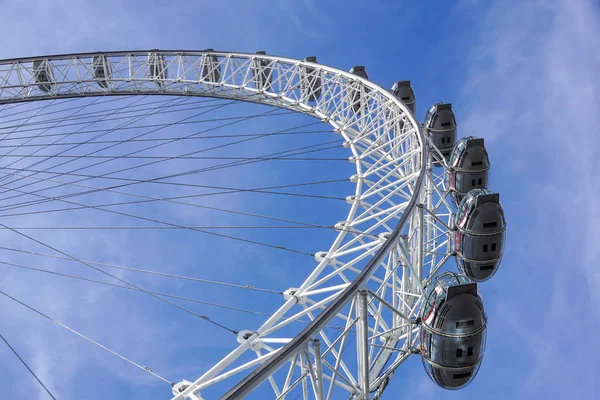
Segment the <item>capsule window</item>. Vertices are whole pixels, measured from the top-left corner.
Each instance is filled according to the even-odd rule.
[[[472,186],[475,186],[476,182],[476,181],[474,178],[472,181]]]
[[[451,125],[451,123],[449,122],[445,122],[447,123],[441,123],[442,128],[443,127],[447,127]]]
[[[497,226],[497,222],[495,220],[494,222],[490,222],[486,223],[483,224],[483,228],[490,228],[495,227]]]
[[[479,178],[478,180],[478,184],[481,185],[482,185],[482,178]]]
[[[471,162],[471,166],[481,166],[483,163],[483,161],[474,161],[476,162]]]
[[[469,356],[473,356],[473,346],[469,347],[468,346],[467,355]]]
[[[471,371],[467,372],[453,374],[453,379],[462,379],[470,377],[472,373]]]
[[[496,249],[496,243],[492,243],[491,246],[491,251],[495,251]]]
[[[483,246],[483,252],[486,253],[488,252],[488,246],[489,245],[485,244]]]
[[[401,99],[402,101],[406,101],[410,100],[410,97],[402,97]]]
[[[474,321],[472,318],[471,320],[461,321],[456,322],[456,328],[462,328],[472,326],[474,325]]]
[[[457,348],[456,351],[456,357],[458,358],[462,358],[463,354],[463,350],[459,348]]]
[[[490,270],[492,270],[494,268],[494,264],[490,264],[486,265],[482,265],[480,268],[481,271]]]

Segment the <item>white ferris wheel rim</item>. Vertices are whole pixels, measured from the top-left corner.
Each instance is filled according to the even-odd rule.
[[[285,74],[294,69],[299,77],[305,67],[311,68],[320,77],[330,76],[335,77],[337,84],[347,86],[344,97],[357,90],[364,96],[380,99],[380,118],[395,119],[397,124],[402,119],[404,134],[408,133],[414,141],[417,163],[414,176],[406,178],[406,185],[412,184],[412,196],[405,205],[397,223],[366,265],[350,284],[346,285],[302,331],[281,349],[264,360],[255,371],[248,375],[225,395],[226,399],[242,398],[306,346],[365,285],[377,267],[396,245],[402,232],[420,201],[426,167],[426,143],[421,126],[406,106],[389,91],[369,80],[347,72],[321,64],[281,57],[234,52],[167,50],[138,50],[128,51],[81,53],[0,60],[0,105],[19,102],[80,97],[139,95],[163,95],[211,97],[247,101],[288,109],[312,116],[330,124],[346,137],[344,131],[351,128],[336,120],[335,110],[328,115],[326,106],[321,108],[318,101],[312,104],[305,98],[294,98],[290,93],[298,88],[291,87],[283,88]],[[246,69],[243,84],[227,84],[226,72],[222,72],[220,82],[187,82],[181,78],[180,72],[185,75],[186,71],[178,71],[176,78],[158,75],[147,77],[148,69],[134,67],[125,73],[130,75],[120,80],[110,76],[103,79],[109,83],[106,88],[99,86],[93,70],[92,59],[103,56],[105,60],[141,60],[147,58],[150,53],[168,59],[168,68],[174,68],[176,59],[182,67],[183,59],[196,59],[195,66],[200,69],[209,55],[218,58],[219,68],[226,67],[227,60],[239,60]],[[248,73],[255,65],[255,60],[267,60],[270,69],[269,74],[281,67],[278,78],[281,92],[275,93],[269,90],[278,82],[271,82],[267,89],[257,87],[255,81]],[[50,90],[42,90],[32,63],[37,62],[48,65],[52,75],[46,83],[51,86]],[[202,377],[175,397],[179,399],[192,398]],[[350,143],[354,156],[353,161],[358,165],[361,157],[360,148]],[[331,249],[339,245],[348,232],[342,228]],[[357,213],[358,201],[353,201],[347,222]],[[204,87],[203,93],[187,89],[195,85]],[[361,177],[357,181],[356,198],[361,192]],[[241,98],[239,93],[251,92],[252,97]],[[336,112],[352,112],[349,107]],[[227,91],[212,90],[227,87]],[[392,142],[396,137],[390,136]],[[380,380],[379,385],[385,384]]]

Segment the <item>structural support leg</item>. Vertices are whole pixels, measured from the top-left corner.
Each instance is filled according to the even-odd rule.
[[[359,295],[360,299],[359,303],[360,317],[360,348],[362,364],[361,365],[361,386],[364,392],[364,399],[368,400],[369,396],[369,358],[368,333],[369,335],[368,326],[368,292],[365,290],[361,290]]]
[[[316,378],[317,386],[317,400],[324,400],[324,396],[323,380],[322,371],[321,345],[321,344],[319,339],[313,339],[313,346],[315,357]]]

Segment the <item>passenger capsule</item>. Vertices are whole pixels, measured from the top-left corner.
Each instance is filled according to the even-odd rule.
[[[111,70],[109,61],[105,55],[100,55],[98,56],[93,56],[92,60],[92,64],[93,72],[94,76],[97,80],[98,85],[104,88],[108,88],[109,80],[111,76]]]
[[[420,350],[425,370],[432,380],[442,388],[454,390],[462,388],[472,381],[478,372],[485,351],[486,327],[487,320],[482,301],[477,289],[477,284],[472,282],[468,277],[450,272],[446,272],[439,276],[426,287],[424,293],[424,302],[421,308]]]
[[[271,86],[272,82],[272,68],[268,59],[257,58],[252,61],[252,67],[254,83],[257,90],[269,90]],[[255,53],[258,55],[266,55],[266,51],[259,51]]]
[[[467,193],[459,205],[455,223],[457,230],[455,234],[455,250],[459,269],[472,280],[479,282],[489,279],[497,270],[501,261],[504,245],[506,224],[503,209],[499,201],[499,194],[491,192],[486,189],[473,189]]]
[[[315,102],[319,99],[321,95],[322,85],[322,80],[320,72],[315,68],[307,66],[303,66],[302,68],[301,87],[303,94],[308,100],[308,101]],[[305,58],[304,62],[318,63],[316,56],[310,56]]]
[[[33,63],[33,73],[35,82],[38,84],[39,89],[45,92],[49,92],[52,88],[52,84],[55,82],[50,63],[46,60],[34,60]]]
[[[457,126],[454,113],[453,113],[451,104],[447,103],[438,103],[431,106],[426,115],[424,123],[424,128],[425,132],[433,143],[445,157],[449,156],[453,148],[456,137]]]
[[[162,86],[166,83],[164,81],[167,76],[167,64],[162,54],[154,53],[149,53],[148,58],[149,78],[155,80],[157,85]]]
[[[416,101],[413,89],[409,81],[397,81],[392,87],[390,91],[410,109],[413,114],[415,113]]]
[[[359,82],[355,82],[353,85],[351,100],[352,107],[355,113],[358,113],[363,107],[361,95],[361,89],[363,86]],[[354,66],[349,72],[360,77],[365,79],[369,79],[368,74],[364,66]],[[366,87],[363,92],[368,93],[368,89]]]
[[[203,54],[201,61],[201,79],[206,82],[215,83],[220,82],[221,78],[221,74],[219,62],[217,56],[214,54]],[[204,51],[210,52],[215,51],[212,49],[207,49]]]
[[[484,145],[484,139],[471,136],[460,139],[455,145],[450,157],[449,186],[454,203],[458,207],[467,192],[473,189],[487,189],[488,187],[490,165],[488,155]]]

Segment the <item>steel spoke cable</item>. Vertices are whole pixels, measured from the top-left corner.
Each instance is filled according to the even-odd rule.
[[[36,226],[19,226],[13,228],[20,230],[164,230],[183,229],[179,227],[161,226]],[[332,226],[311,226],[307,225],[295,226],[282,226],[260,225],[190,225],[185,228],[202,229],[330,229]]]
[[[197,114],[195,116],[178,121],[179,122],[184,122],[196,116],[202,115],[208,112],[216,110],[224,107],[229,105],[239,103],[239,101],[244,100],[244,98],[240,98],[240,99],[226,103],[222,105],[219,105],[208,110],[208,111]],[[175,125],[175,123],[171,123],[164,126],[160,126],[159,128],[137,136],[133,138],[138,138],[165,128],[169,126]],[[88,154],[89,155],[94,154],[97,152],[116,146],[118,143],[112,145]],[[269,114],[275,111],[281,111],[277,109],[273,109],[269,111],[253,117]],[[63,165],[71,162],[72,160],[68,161],[60,164],[49,168],[50,169],[56,168]],[[258,94],[251,94],[246,96],[245,95],[245,99],[250,99]],[[188,137],[192,137],[205,132],[199,132],[199,133],[188,135]],[[157,145],[147,148],[148,149],[158,147]],[[221,127],[227,126],[230,124],[224,124],[226,125],[221,125]],[[242,120],[246,120],[246,118],[242,116]],[[167,142],[159,146],[170,143],[171,142]],[[35,165],[39,164],[39,162],[34,164]]]
[[[92,101],[88,103],[82,108],[73,112],[70,116],[76,115],[78,112],[82,110],[95,104],[101,98],[97,98]],[[58,122],[51,126],[46,128],[39,133],[38,136],[46,132],[51,129],[55,128],[60,122]],[[21,144],[19,144],[12,150],[5,154],[0,154],[0,160],[7,155],[20,148]],[[8,166],[12,166],[13,165],[24,158],[23,156],[21,159],[8,164]],[[30,142],[35,139],[33,138],[27,140],[24,144],[26,144]],[[44,148],[42,148],[33,153],[34,154],[43,149]],[[5,177],[1,178],[0,179],[1,180],[5,178]]]
[[[44,189],[40,189],[32,192],[23,191],[16,188],[7,188],[8,191],[14,191],[26,195],[32,195],[42,198],[38,201],[30,201],[26,204],[6,206],[1,211],[5,211],[16,208],[21,208],[27,206],[37,205],[51,201],[64,199],[102,191],[114,191],[114,188],[119,188],[131,185],[135,183],[123,184],[105,188],[96,188],[92,190],[62,195],[63,196],[50,197],[38,195],[39,192]],[[175,201],[163,200],[167,201],[191,206],[195,207],[227,212],[232,212],[236,214],[261,217],[256,214],[247,213],[222,209],[190,203],[179,202]],[[164,201],[161,199],[124,192],[118,192],[116,193],[126,194],[137,197],[148,198],[148,201],[134,202],[136,203],[152,201]],[[284,221],[287,220],[264,216],[262,218]],[[76,183],[64,183],[66,184],[54,186],[74,185]],[[313,225],[315,224],[303,223],[298,223],[302,225]],[[127,202],[122,202],[117,205],[127,204]],[[160,177],[155,179],[162,179],[166,177]],[[177,176],[187,173],[181,173]],[[196,173],[199,171],[191,171]]]
[[[281,185],[270,186],[254,188],[237,188],[209,185],[192,184],[188,183],[166,182],[161,181],[145,182],[137,179],[110,177],[110,179],[114,179],[128,181],[138,183],[147,183],[178,186],[189,188],[220,189],[221,191],[178,196],[163,198],[153,198],[153,199],[162,201],[213,196],[217,195],[247,192],[252,192],[302,197],[346,200],[343,198],[338,198],[329,196],[315,195],[301,193],[279,192],[271,190],[276,189],[319,185],[333,183],[347,182],[349,179],[340,179],[310,182],[305,183]],[[102,191],[111,191],[115,193],[131,196],[138,196],[129,192],[117,191],[107,188],[100,188],[93,186],[80,184],[49,178],[40,178],[27,176],[26,178],[38,181],[45,181],[64,184],[75,187],[80,187],[94,190],[91,192]],[[0,206],[0,211],[5,211],[18,208],[45,203],[47,200],[33,200],[30,202],[26,202],[4,206]],[[75,176],[87,176],[93,179],[95,176],[76,174],[72,174]],[[77,192],[63,196],[72,196],[79,195]],[[90,193],[90,191],[80,192],[82,195]],[[0,199],[2,201],[10,199],[10,197],[4,199]],[[54,173],[60,176],[62,174]]]
[[[7,168],[24,159],[25,158],[35,155],[36,153],[45,149],[49,147],[63,139],[65,137],[60,137],[52,143],[50,143],[39,149],[31,154],[24,157],[19,160],[12,162],[3,168]],[[140,99],[135,99],[126,106],[125,107],[125,108],[134,104],[142,100],[145,96],[143,97],[138,98]],[[29,167],[34,166],[42,162],[43,161],[40,161],[33,164],[30,164]],[[10,177],[12,175],[8,174],[10,175],[0,178],[0,181]],[[97,97],[91,104],[100,99],[100,97]],[[31,139],[26,142],[27,143],[34,139]],[[89,125],[88,126],[94,125],[93,124],[93,123]],[[14,180],[10,183],[15,182]],[[46,130],[42,132],[42,133],[46,131]],[[81,110],[84,108],[80,109]]]
[[[270,114],[279,110],[275,108],[261,114],[245,117],[242,119],[199,132],[194,133],[186,136],[190,137],[194,136],[226,126],[232,125],[236,123],[260,116]],[[87,166],[70,171],[71,172],[75,172],[112,161],[112,159],[109,159]],[[130,155],[143,151],[151,149],[171,143],[177,140],[175,140],[162,143],[158,145],[154,145],[138,151],[127,154]],[[231,102],[213,108],[195,115],[195,116],[202,115],[214,110],[222,108],[228,105],[236,103],[237,102]],[[117,143],[89,153],[86,155],[91,155],[96,153],[118,145],[119,144],[126,142],[126,139]],[[78,160],[79,159],[71,159],[69,160],[46,169],[47,170],[54,169]],[[137,138],[145,136],[149,134],[167,128],[164,126],[144,133],[134,137]],[[41,161],[29,166],[28,167],[39,164]],[[183,119],[187,120],[192,117]],[[169,126],[176,124],[172,123]],[[0,192],[1,194],[6,192]],[[15,182],[13,181],[8,184]]]
[[[119,285],[69,274],[61,273],[53,271],[37,268],[22,265],[8,262],[0,261],[0,264],[4,265],[32,271],[45,273],[49,274],[92,283],[95,283],[107,286],[124,289],[136,291],[136,289],[127,286]],[[207,302],[195,299],[155,292],[150,292],[152,293],[163,296],[210,306],[257,315],[271,317],[273,314],[257,311],[211,302]],[[297,319],[295,322],[307,324],[311,322],[310,320]],[[344,328],[339,326],[327,325],[327,328],[340,330]],[[276,292],[280,295],[284,292]]]
[[[94,139],[98,138],[104,136],[109,133],[111,133],[118,129],[136,122],[140,121],[144,118],[155,114],[151,112],[127,122],[123,123],[115,128],[103,131],[107,133],[97,136]],[[188,97],[178,98],[176,97],[172,100],[168,100],[171,102],[176,102],[179,98],[179,103],[185,102],[189,99]],[[221,108],[227,105],[236,103],[236,101],[232,101],[221,106],[214,107],[209,111]],[[134,138],[141,137],[161,129],[157,129],[143,134],[139,135]],[[60,153],[61,154],[71,149],[79,146],[86,143],[86,141],[75,146]],[[70,161],[65,162],[58,165],[50,168],[54,168],[72,162]],[[106,147],[100,150],[110,148],[117,145],[118,143]],[[29,167],[37,165],[42,161],[29,165]],[[203,113],[199,113],[194,116],[198,116],[207,113],[205,112]],[[188,120],[193,117],[182,119],[184,121]],[[161,109],[160,105],[159,107],[155,107],[155,109]],[[64,135],[63,137],[55,142],[64,139]],[[93,139],[89,139],[87,142],[91,141]],[[166,126],[172,126],[172,124]],[[94,154],[95,152],[89,153]]]
[[[147,200],[143,200],[124,202],[110,203],[98,205],[94,207],[103,207],[127,205],[141,204],[156,201],[166,201],[189,206],[216,211],[235,214],[276,221],[296,224],[305,227],[328,229],[339,231],[344,231],[374,238],[379,236],[364,232],[354,228],[345,227],[340,229],[333,225],[321,225],[280,218],[258,214],[202,205],[173,201],[171,200],[180,198],[195,197],[193,196],[178,196],[170,198],[151,198]],[[21,213],[5,214],[0,215],[0,217],[5,217],[22,216],[47,213],[61,212],[86,209],[90,206],[79,206],[67,208],[47,210],[35,211]],[[136,197],[148,198],[149,196],[140,195],[129,193],[123,193]],[[185,229],[189,227],[177,226],[172,228]],[[54,200],[44,200],[44,202],[52,201]],[[19,192],[26,193],[21,191]]]
[[[128,217],[170,226],[179,227],[179,228],[214,236],[233,240],[265,247],[294,253],[314,257],[314,253],[311,253],[279,245],[275,245],[267,243],[239,237],[221,233],[213,232],[201,229],[197,229],[152,218],[132,214],[104,208],[106,206],[96,206],[75,202],[68,200],[50,197],[38,194],[32,194],[35,196],[44,198],[53,201],[57,201],[78,206],[87,209],[92,209],[109,213]],[[25,236],[27,236],[21,232],[17,231],[0,223],[0,226]],[[27,193],[16,189],[9,189],[19,192]]]
[[[176,156],[130,156],[108,155],[95,155],[90,156],[74,155],[54,155],[50,156],[42,155],[12,154],[0,154],[0,158],[4,156],[8,158],[15,157],[30,158],[73,158],[100,159],[147,159],[170,160],[176,159],[179,160],[263,160],[268,161],[272,160],[281,161],[343,161],[348,162],[348,158],[334,157],[315,157],[309,158],[305,157],[289,158],[250,157],[220,156]]]
[[[0,264],[14,267],[22,269],[54,275],[87,282],[100,284],[103,285],[118,288],[141,292],[137,289],[127,286],[115,284],[98,280],[91,279],[74,275],[62,273],[54,271],[31,267],[4,261],[0,261]],[[152,291],[147,292],[157,295],[195,303],[225,309],[258,315],[271,317],[271,314],[259,311],[256,311],[217,303],[204,301],[180,296],[173,295]]]
[[[214,325],[237,335],[238,332],[219,323],[213,320],[209,317],[205,315],[199,314],[180,305],[171,301],[149,292],[142,288],[116,276],[98,267],[71,256],[68,254],[29,235],[11,228],[0,222],[0,226],[43,246],[73,260],[78,262],[90,268],[115,279],[118,281],[147,294],[157,299],[181,310],[197,317]]]
[[[15,355],[27,369],[30,373],[44,389],[52,399],[56,400],[55,396],[49,390],[40,379],[29,366],[25,361],[18,353],[10,344],[4,336],[0,333],[0,337]]]
[[[74,131],[52,134],[28,136],[8,138],[5,140],[19,140],[32,137],[37,138],[42,138],[56,136],[76,136],[103,131],[103,130],[92,129],[88,130],[82,130],[80,128]],[[179,125],[185,125],[205,123],[224,121],[244,118],[246,116],[237,116],[235,117],[230,117],[210,118],[182,122],[178,122]],[[167,127],[171,125],[171,123],[153,123],[155,124],[141,125],[129,128],[125,128],[122,130],[131,129],[137,129],[163,127]],[[103,117],[102,121],[109,122],[126,119],[134,118],[139,115],[134,115],[117,118],[105,118],[115,114],[108,114]],[[277,109],[278,113],[275,115],[286,115],[297,114],[293,111]],[[92,121],[86,121],[76,124],[56,126],[58,128],[62,128],[66,126],[82,125],[99,120],[94,120]],[[199,107],[190,107],[190,110],[195,110],[219,107],[214,105]],[[236,104],[240,104],[243,100],[233,100],[226,103],[222,103],[221,106]],[[35,129],[23,130],[18,132],[38,131],[42,128],[37,128]],[[168,112],[157,112],[152,114],[154,116]],[[169,106],[165,105],[166,106],[159,106],[156,108],[166,108]],[[177,99],[189,99],[186,97],[174,98]],[[168,100],[173,102],[173,99]]]
[[[38,114],[44,110],[49,107],[56,102],[56,98],[55,100],[53,100],[44,105],[44,107],[40,108],[37,113],[31,116],[28,119],[27,118],[25,123],[36,117],[37,115]],[[2,134],[5,135],[1,140],[3,139],[12,133],[16,131],[17,131],[20,126],[21,125],[14,127],[13,131],[5,133]]]
[[[148,105],[172,102],[172,98],[168,99],[156,100],[136,105],[126,110],[120,107],[111,108],[107,108],[93,112],[84,113],[75,117],[49,119],[41,121],[33,122],[22,125],[19,127],[48,124],[57,121],[65,122],[66,121],[71,121],[93,117],[97,117],[103,114],[115,115],[126,114],[134,112],[146,111],[152,108],[140,108]],[[196,107],[190,108],[186,108],[182,110],[173,110],[174,108],[207,103],[212,103],[226,100],[224,99],[208,99],[204,98],[199,101],[198,97],[186,96],[187,101],[176,105],[167,105],[162,109],[170,111],[162,111],[157,114],[185,111],[186,110],[196,109]],[[96,105],[100,105],[112,102],[119,102],[131,98],[140,96],[114,96],[110,100],[97,102]],[[59,110],[62,112],[86,108],[86,104],[78,106]],[[27,117],[19,118],[7,121],[1,121],[0,124],[4,124],[21,120]],[[45,113],[36,116],[53,115],[58,111]],[[10,128],[13,126],[0,126],[0,130]],[[197,101],[190,101],[195,98]],[[33,130],[41,129],[40,127]],[[145,98],[148,96],[142,96]],[[0,114],[1,117],[5,117]]]
[[[91,343],[92,343],[138,368],[147,372],[161,380],[173,386],[173,382],[168,380],[165,378],[152,371],[147,367],[145,367],[129,359],[113,350],[112,350],[96,341],[68,326],[56,320],[44,313],[32,307],[1,290],[0,289],[0,294],[1,294],[28,309],[43,317],[52,322],[73,333]]]
[[[173,106],[164,107],[161,109],[166,110],[170,107],[185,106],[192,104],[205,103],[221,101],[226,101],[226,104],[233,103],[239,104],[252,98],[260,95],[260,93],[252,93],[232,100],[227,98],[212,98],[197,102],[187,102]],[[69,118],[71,119],[60,118],[53,120],[48,120],[18,125],[18,127],[28,126],[49,123],[53,121],[59,121],[63,122],[80,119],[90,118],[90,114],[96,116],[101,113],[105,113],[105,110],[100,110],[94,113],[83,114],[84,116]],[[183,111],[184,110],[170,110],[168,111],[161,111],[156,114],[160,114]],[[80,123],[61,125],[57,126],[60,127],[72,126],[85,123],[84,121]],[[177,96],[180,98],[184,98],[188,100],[193,98],[197,98],[197,96]],[[118,117],[116,118],[109,119],[106,121],[112,121],[131,117]],[[185,110],[191,110],[210,107],[209,105],[205,107],[193,107]],[[32,129],[21,130],[25,132],[38,130],[42,128],[36,128]],[[125,112],[113,112],[107,114],[112,115],[117,115],[121,113],[127,113]],[[0,127],[0,130],[10,128],[11,126],[6,127]],[[119,96],[112,99],[119,100],[123,97]],[[138,97],[136,96],[123,96],[124,98],[131,97]],[[207,90],[202,93],[209,93],[211,90]],[[142,126],[145,127],[152,127],[157,125],[152,125],[150,126]],[[75,107],[72,109],[80,108],[85,106]],[[167,102],[171,101],[170,99],[164,101]],[[162,102],[161,100],[154,103]],[[152,104],[151,102],[146,104]]]
[[[136,117],[131,120],[124,123],[114,128],[106,130],[103,134],[97,135],[87,141],[73,146],[60,152],[58,155],[60,155],[73,149],[85,144],[91,140],[98,138],[103,137],[119,129],[120,126],[126,126],[131,124],[142,120],[152,115],[151,112],[144,115]],[[47,156],[46,158],[42,160],[29,165],[27,167],[32,167],[40,164],[46,161],[51,157]],[[181,99],[173,98],[170,103],[180,103],[185,100],[185,98]],[[48,147],[48,145],[35,151],[32,155]],[[64,139],[66,137],[64,136],[57,139],[54,143],[56,143]],[[9,167],[21,160],[18,160],[6,166]],[[140,100],[135,100],[129,104],[134,104]],[[97,122],[93,122],[86,126],[90,126]],[[2,181],[5,177],[0,178]],[[0,192],[0,196],[4,192]],[[9,183],[15,182],[14,180]],[[73,159],[74,162],[76,159]],[[159,107],[155,108],[158,109]]]
[[[184,140],[201,140],[216,139],[240,137],[252,137],[264,135],[262,133],[247,133],[245,134],[208,135],[197,137],[165,137],[141,139],[130,139],[128,143],[137,143],[166,141],[175,139]],[[328,133],[332,133],[331,129],[314,130],[291,132],[283,132],[276,135],[278,136],[283,136],[302,135]],[[89,144],[109,144],[118,142],[118,140],[103,140],[90,142]],[[54,146],[63,146],[77,144],[81,142],[64,142],[54,144]],[[74,135],[74,133],[59,133],[61,134],[45,135],[40,137],[46,137],[70,135]],[[41,146],[49,143],[42,143],[40,144],[32,144],[22,145],[23,148]],[[3,139],[2,142],[5,142],[9,140],[20,140],[30,138],[26,136],[24,137]],[[0,145],[0,149],[5,148],[11,148],[17,145]],[[84,133],[90,133],[103,131],[102,129],[85,131]],[[138,129],[139,127],[125,127],[120,130]]]
[[[21,115],[29,112],[38,111],[37,115],[46,115],[49,113],[40,113],[46,109],[56,105],[60,105],[71,102],[80,100],[76,98],[71,98],[69,99],[64,99],[60,102],[56,103],[56,99],[42,101],[38,102],[42,104],[35,107],[32,107],[26,110],[22,110],[11,114],[0,114],[0,117],[3,118],[14,115]],[[6,110],[9,105],[13,106],[7,109],[10,110],[17,108],[21,108],[27,104],[33,104],[28,102],[17,102],[12,104],[5,104],[2,113]],[[27,116],[23,116],[20,120],[29,118]]]
[[[343,179],[337,179],[316,181],[301,183],[270,186],[243,189],[242,187],[221,192],[208,193],[197,196],[219,194],[242,191],[265,190],[305,186],[316,185],[332,183],[347,182],[347,178]],[[178,182],[152,181],[150,182],[140,179],[108,176],[101,179],[140,183],[150,183],[160,185],[168,185],[195,188],[223,189],[224,187],[219,186],[195,184],[194,183]],[[48,180],[57,177],[65,176],[84,177],[93,179],[98,177],[95,175],[72,173],[52,172],[51,171],[45,172],[41,170],[24,170],[24,172],[37,172],[55,175],[51,178],[37,178],[31,177],[31,179],[42,180]],[[54,182],[66,183],[73,186],[86,187],[90,188],[90,186],[61,181],[56,181]],[[8,174],[0,171],[0,174]],[[17,168],[9,168],[15,170]]]
[[[336,229],[335,226],[327,226],[314,224],[310,223],[302,222],[250,213],[225,209],[216,207],[205,206],[192,203],[186,203],[182,202],[170,201],[178,204],[188,205],[194,207],[229,213],[254,217],[277,221],[293,223],[300,225],[306,225],[318,227],[325,227],[331,229]],[[149,196],[145,196],[129,193],[120,193],[138,197],[145,198],[149,198],[149,200],[130,202],[124,202],[99,205],[95,207],[102,207],[118,205],[136,204],[160,200],[160,198],[153,198]],[[33,195],[44,198],[43,202],[53,201],[53,199],[59,199],[63,197],[74,196],[74,194],[68,195],[64,195],[58,198],[53,198],[49,199],[44,196],[39,196],[36,194]],[[51,212],[60,211],[66,211],[74,209],[82,209],[89,208],[86,206],[82,206],[69,209],[65,209],[51,210]],[[113,189],[103,188],[105,189],[96,189],[93,191],[86,191],[89,193],[101,190],[113,191]],[[352,228],[343,230],[350,232],[359,233],[361,232]],[[18,192],[31,194],[31,192],[24,192],[17,189],[10,189]],[[22,215],[24,214],[12,214],[6,215],[5,213],[4,217],[9,216]],[[36,212],[26,213],[29,214],[44,213],[44,211]],[[169,201],[166,199],[163,201]],[[369,234],[368,234],[370,236],[374,236]]]
[[[95,178],[101,178],[125,171],[129,172],[131,170],[168,161],[170,160],[168,159],[149,162],[139,165],[113,171],[95,176]],[[110,159],[109,160],[105,160],[86,166],[78,168],[69,172],[76,172],[99,165],[104,164],[114,160]],[[208,150],[213,150],[216,148],[222,148],[231,144],[227,144],[184,154],[187,155],[193,155],[201,153]],[[130,155],[143,151],[158,147],[170,143],[167,142],[137,151],[128,153]],[[40,191],[44,191],[61,187],[62,185],[57,185],[41,189],[31,193],[36,193]],[[199,134],[223,127],[224,124],[216,127],[192,134],[193,135]],[[186,174],[175,174],[175,175],[158,178],[152,180],[166,179],[177,176],[183,176]],[[75,161],[77,159],[72,159],[59,164],[59,166]],[[280,131],[263,134],[260,138],[266,137]],[[278,152],[265,155],[268,156],[278,155],[286,152]],[[315,122],[309,124],[301,125],[300,128],[316,124],[320,122]],[[232,143],[235,144],[251,140],[249,138]],[[78,183],[88,180],[88,178],[84,178],[73,182]],[[19,195],[1,199],[6,200],[22,196]],[[14,182],[12,181],[1,186],[6,189],[6,186]],[[200,170],[194,170],[190,173],[195,173],[204,172]],[[134,183],[126,185],[120,185],[115,187],[131,186]],[[224,125],[230,125],[241,121],[235,121]],[[19,189],[29,185],[27,184],[15,188]],[[296,129],[297,127],[282,130],[284,131]],[[56,166],[45,169],[44,172],[50,169],[58,167]],[[248,162],[237,163],[241,166]],[[303,147],[304,148],[315,147],[314,145]],[[6,193],[7,190],[3,190],[0,194]],[[235,163],[227,163],[227,165],[234,165]],[[267,113],[272,112],[276,109],[265,112]],[[325,142],[328,143],[334,143],[337,141]]]
[[[201,278],[169,273],[137,268],[127,267],[119,265],[83,260],[88,263],[105,267],[153,275],[202,283],[234,288],[261,292],[281,295],[283,292],[275,290],[258,287],[251,285],[246,285],[224,282]],[[13,252],[38,256],[55,259],[65,260],[73,262],[76,261],[67,257],[31,251],[0,246],[0,249]]]

